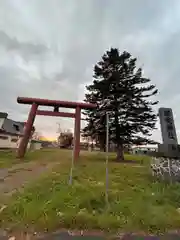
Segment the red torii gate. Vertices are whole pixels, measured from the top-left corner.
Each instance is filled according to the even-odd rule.
[[[20,143],[17,153],[17,157],[19,158],[23,158],[25,154],[29,140],[36,115],[51,116],[75,118],[74,139],[75,139],[74,144],[74,159],[77,160],[79,156],[80,150],[80,129],[81,113],[81,109],[91,109],[96,108],[96,105],[94,104],[77,102],[63,101],[44,99],[35,98],[19,97],[18,96],[17,101],[20,104],[27,104],[31,105],[31,109],[30,109],[27,122],[24,130],[24,134]],[[68,108],[72,108],[76,109],[74,113],[63,112],[59,112],[59,107]],[[45,106],[54,107],[54,111],[44,110],[38,110],[38,106]]]

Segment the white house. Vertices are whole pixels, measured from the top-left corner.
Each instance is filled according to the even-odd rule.
[[[3,112],[0,112],[0,149],[7,149],[12,148],[10,149],[17,148],[17,146],[19,138],[23,136],[24,122],[20,122],[12,120],[7,118],[8,116],[8,114]],[[28,148],[29,146],[31,144],[28,144]]]
[[[148,144],[146,145],[132,146],[132,153],[135,154],[145,154],[150,151],[153,152],[157,152],[158,150],[158,148],[157,144],[152,145],[148,145]]]

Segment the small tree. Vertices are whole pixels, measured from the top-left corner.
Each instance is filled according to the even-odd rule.
[[[61,132],[58,137],[58,143],[60,147],[64,148],[68,148],[72,145],[73,141],[73,135],[70,130],[66,130],[68,131]]]
[[[117,148],[117,160],[122,161],[124,160],[123,149],[123,144],[136,144],[155,143],[148,138],[155,127],[157,116],[154,112],[152,106],[157,104],[159,102],[148,100],[150,97],[156,95],[158,91],[153,84],[149,84],[151,80],[142,76],[142,69],[136,67],[136,58],[133,58],[130,53],[126,52],[120,54],[117,48],[112,48],[102,56],[102,60],[95,65],[94,70],[94,78],[93,83],[85,88],[89,91],[85,96],[85,101],[91,103],[96,103],[98,108],[85,111],[86,119],[88,123],[84,130],[84,135],[90,135],[94,137],[98,137],[101,144],[105,144],[106,122],[106,113],[109,112],[109,120],[110,140],[116,144]]]
[[[41,134],[39,132],[35,131],[34,130],[32,137],[32,139],[39,140],[40,140]]]

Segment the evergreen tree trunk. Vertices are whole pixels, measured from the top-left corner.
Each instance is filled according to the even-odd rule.
[[[100,150],[101,152],[105,152],[106,151],[106,147],[103,141],[102,143],[101,141],[100,146]]]
[[[102,152],[106,152],[106,137],[102,135],[100,136],[99,137],[100,151]]]
[[[123,146],[123,144],[117,144],[117,157],[116,158],[118,162],[123,162],[124,160]]]

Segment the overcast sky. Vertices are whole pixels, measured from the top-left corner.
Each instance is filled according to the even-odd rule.
[[[18,96],[23,96],[44,98],[66,100],[83,100],[84,94],[84,86],[88,83],[92,81],[93,65],[100,59],[102,54],[111,47],[117,47],[122,51],[127,50],[134,56],[138,58],[138,62],[139,66],[143,66],[145,76],[149,77],[152,81],[159,89],[158,101],[160,100],[159,106],[172,107],[174,114],[176,127],[180,137],[180,112],[179,108],[180,96],[179,90],[180,82],[180,65],[178,56],[180,49],[180,0],[124,0],[0,0],[0,111],[6,111],[13,120],[26,121],[29,107],[17,104],[16,100]],[[56,136],[57,122],[61,123],[62,128],[73,128],[73,121],[69,119],[46,117],[39,116],[36,120],[36,127],[42,134],[48,137],[52,137]],[[153,138],[157,140],[161,140],[161,135],[159,129],[153,133]]]

